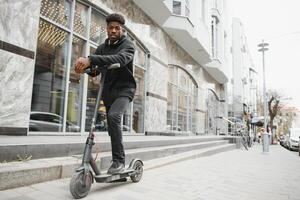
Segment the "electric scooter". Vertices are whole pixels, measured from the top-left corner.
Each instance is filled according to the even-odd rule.
[[[100,87],[98,92],[94,114],[92,119],[91,128],[89,134],[87,138],[82,160],[81,166],[75,170],[70,182],[70,191],[73,197],[76,199],[82,198],[88,195],[92,184],[94,181],[101,183],[119,182],[126,181],[128,176],[134,182],[139,182],[142,177],[143,173],[143,162],[137,158],[132,160],[127,168],[122,172],[117,174],[113,174],[101,173],[101,170],[98,168],[92,155],[92,149],[94,144],[95,144],[94,140],[95,124],[103,89],[104,82],[107,70],[115,69],[120,67],[120,63],[116,63],[111,65],[107,67],[100,68],[97,66],[93,66],[85,71],[87,73],[92,70],[99,70],[101,74]]]

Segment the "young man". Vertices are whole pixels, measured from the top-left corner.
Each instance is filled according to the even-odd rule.
[[[123,31],[125,20],[122,15],[114,13],[107,16],[106,20],[107,24],[107,33],[108,37],[103,44],[99,45],[94,55],[91,55],[87,58],[80,57],[76,62],[75,67],[76,73],[84,73],[84,70],[92,66],[105,67],[116,63],[120,63],[120,68],[107,70],[103,91],[102,99],[103,99],[106,109],[108,128],[108,132],[111,138],[112,156],[112,163],[107,173],[116,174],[124,171],[125,165],[125,154],[123,144],[121,125],[121,117],[125,112],[130,102],[133,99],[136,88],[136,83],[133,74],[133,59],[135,50],[134,45],[125,35]],[[95,76],[99,75],[99,71],[92,70],[88,75]]]

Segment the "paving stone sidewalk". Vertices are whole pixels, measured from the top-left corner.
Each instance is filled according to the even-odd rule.
[[[237,149],[232,151],[221,153],[211,156],[177,163],[145,171],[142,180],[138,183],[133,183],[129,181],[126,183],[102,184],[93,184],[92,189],[88,196],[83,199],[90,200],[97,200],[101,199],[114,200],[222,200],[265,200],[269,199],[276,200],[300,200],[300,158],[297,153],[289,151],[278,145],[272,145],[268,154],[263,154],[261,145],[257,144],[248,151],[241,149]],[[41,199],[46,200],[69,199],[73,199],[69,192],[69,179],[63,179],[61,180],[48,182],[10,190],[0,191],[0,200],[34,200]]]

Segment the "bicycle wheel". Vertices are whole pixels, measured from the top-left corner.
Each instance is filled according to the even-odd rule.
[[[248,146],[251,147],[253,146],[253,139],[252,141],[251,137],[248,138],[249,142],[248,140]]]

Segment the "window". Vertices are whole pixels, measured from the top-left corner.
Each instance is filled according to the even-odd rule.
[[[189,0],[185,0],[185,16],[188,17],[190,16],[190,7]]]
[[[145,63],[146,65],[146,56],[145,52],[141,46],[140,45],[136,45],[135,48],[136,52],[135,50],[134,63],[140,67],[144,68],[144,69],[146,68]]]
[[[173,0],[173,14],[188,17],[190,16],[190,1],[188,0]]]
[[[106,24],[105,17],[96,11],[94,10],[92,10],[91,16],[90,33],[90,40],[96,44],[96,45],[101,43],[104,42],[107,36],[106,31]]]
[[[87,97],[86,104],[85,131],[90,131],[92,119],[93,117],[94,111],[96,104],[96,100],[97,96],[100,86],[100,82],[101,76],[94,77],[88,76],[88,80]],[[95,127],[96,131],[107,131],[107,130],[106,110],[103,101],[100,101],[99,105],[98,114],[96,120]],[[90,54],[91,54],[95,53],[96,49],[96,47],[91,47],[90,50]]]
[[[213,16],[212,15],[211,30],[212,48],[212,55],[213,59],[217,59],[218,57],[218,21],[217,17]]]
[[[88,20],[87,22],[88,11],[88,7],[84,5],[77,2],[76,1],[75,8],[74,25],[74,32],[82,36],[86,37],[87,32],[87,28]]]
[[[68,94],[67,111],[67,120],[79,126],[81,125],[81,118],[83,90],[84,76],[82,76],[76,73],[74,68],[75,64],[74,64],[77,58],[85,56],[85,49],[86,41],[83,40],[75,36],[73,37],[72,46],[72,50],[70,71],[69,86]]]
[[[212,0],[212,7],[216,9],[218,8],[218,0]]]
[[[37,89],[35,91],[32,95],[32,102],[31,109],[35,111],[54,113],[60,116],[63,116],[64,112],[65,88],[67,67],[67,59],[69,42],[68,37],[69,34],[65,31],[43,20],[40,20],[39,27],[36,59],[34,77],[34,84]]]
[[[185,71],[175,66],[169,65],[169,81],[168,85],[167,108],[167,129],[171,131],[180,131],[191,132],[196,133],[196,117],[195,112],[196,106],[195,108],[196,98],[196,86],[191,76]]]
[[[70,0],[42,0],[41,5],[41,16],[45,17],[67,28],[70,28],[71,10],[72,1]]]
[[[133,109],[132,124],[132,128],[134,133],[143,133],[144,131],[144,115],[145,95],[145,71],[144,69],[137,66],[135,66],[134,69],[134,76],[136,81],[137,87],[135,94],[135,96],[133,102]]]
[[[224,30],[224,58],[227,60],[228,59],[227,54],[227,47],[228,49],[227,45],[228,47],[227,42],[227,34]]]
[[[180,15],[181,15],[181,1],[176,1],[174,0],[173,3],[173,14]]]

